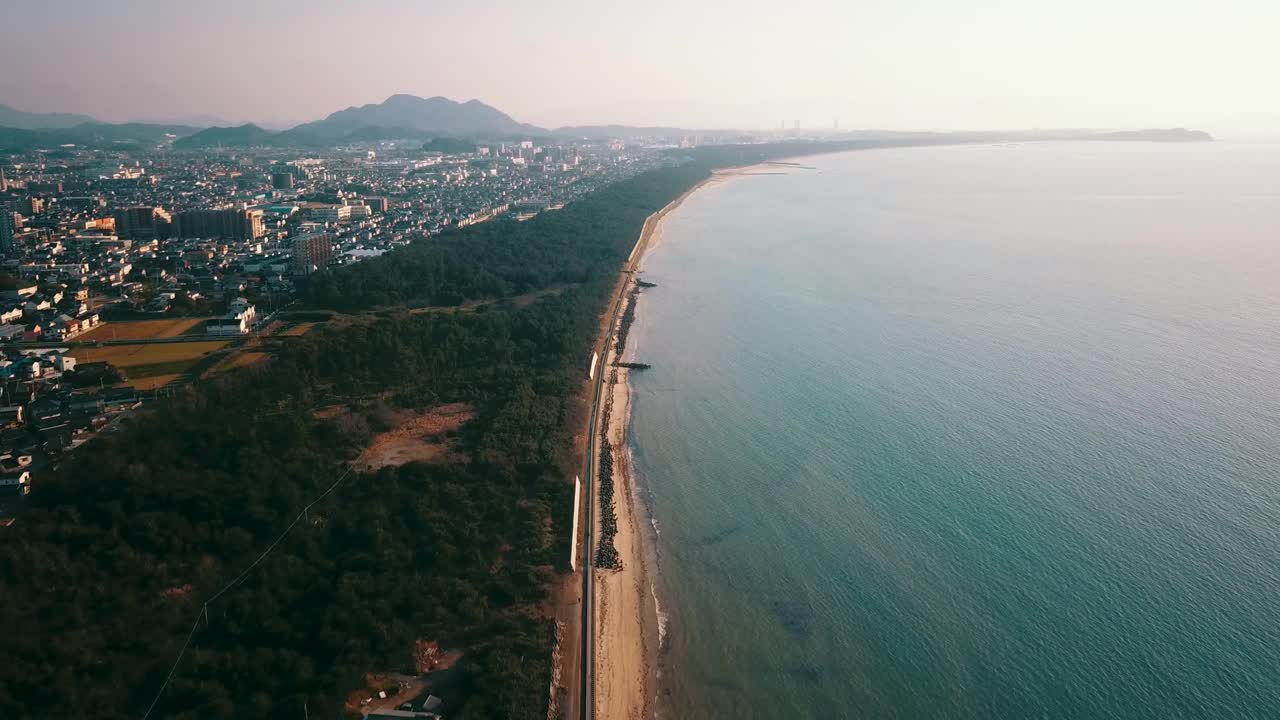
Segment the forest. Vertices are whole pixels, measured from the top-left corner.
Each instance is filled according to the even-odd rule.
[[[0,531],[1,718],[19,720],[72,711],[110,720],[145,716],[171,718],[344,717],[343,702],[371,671],[411,671],[416,639],[463,650],[455,694],[446,698],[450,718],[545,718],[553,628],[539,608],[568,556],[575,432],[585,417],[583,366],[618,271],[647,217],[721,165],[757,161],[770,151],[755,147],[683,156],[677,164],[628,179],[525,223],[497,221],[439,235],[358,265],[319,274],[303,292],[308,307],[343,312],[333,323],[282,346],[270,361],[192,388],[139,414],[120,431],[97,438],[42,473],[18,524]],[[457,431],[449,461],[362,472],[351,463],[397,409],[427,408],[444,403],[466,403],[475,416]]]

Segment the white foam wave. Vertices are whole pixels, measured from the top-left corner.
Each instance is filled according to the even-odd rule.
[[[655,607],[655,613],[657,620],[659,649],[665,645],[669,618],[667,614],[663,612],[656,590],[656,586],[652,582],[650,588]]]

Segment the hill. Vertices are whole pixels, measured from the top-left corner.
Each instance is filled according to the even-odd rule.
[[[32,130],[41,129],[47,129],[68,128],[88,123],[99,122],[90,116],[68,113],[53,113],[25,112],[7,105],[0,104],[0,127]]]
[[[247,147],[273,144],[273,139],[277,134],[250,123],[233,127],[211,127],[175,141],[174,149],[192,149],[218,147]]]
[[[301,126],[279,132],[268,130],[253,124],[247,124],[234,127],[215,127],[197,132],[174,143],[174,149],[187,150],[226,147],[238,148],[253,147],[298,148],[330,147],[348,144],[404,140],[421,142],[430,139],[434,134],[425,131],[402,127],[361,126],[338,135],[321,135],[308,125]],[[467,146],[473,149],[473,144]]]
[[[69,128],[51,129],[29,129],[10,127],[0,127],[0,151],[18,152],[54,148],[64,145],[95,148],[118,147],[122,145],[155,145],[162,144],[176,137],[186,136],[196,132],[197,128],[180,125],[157,125],[137,123],[114,124],[86,123]]]
[[[461,103],[442,97],[423,98],[397,93],[381,103],[348,108],[331,114],[323,120],[298,126],[295,130],[304,131],[321,138],[336,139],[365,127],[400,128],[439,135],[463,135],[476,136],[546,134],[546,130],[518,122],[504,113],[475,99]]]

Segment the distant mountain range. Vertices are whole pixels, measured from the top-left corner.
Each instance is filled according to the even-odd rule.
[[[87,123],[97,123],[94,118],[84,115],[65,113],[42,113],[21,111],[7,105],[0,104],[0,127],[32,130],[33,129],[51,129],[68,128]]]
[[[570,126],[549,130],[523,123],[477,99],[461,103],[440,96],[427,98],[397,93],[380,103],[342,109],[322,119],[277,132],[252,123],[229,127],[218,125],[202,127],[204,121],[217,122],[216,117],[196,116],[187,123],[101,123],[88,116],[65,113],[28,113],[0,104],[0,151],[19,151],[57,147],[61,145],[93,146],[156,145],[172,140],[174,149],[237,148],[260,146],[317,148],[351,143],[402,140],[424,141],[442,138],[477,140],[523,139],[553,135],[564,138],[674,138],[704,132],[673,127],[637,127],[620,125]],[[1165,142],[1202,141],[1213,140],[1206,132],[1181,129],[1121,131],[1068,130],[986,133],[992,141],[1051,139],[1141,140]],[[884,131],[860,131],[844,135],[852,138],[868,132],[875,134]]]
[[[151,146],[161,144],[170,140],[197,132],[199,128],[177,125],[161,125],[138,123],[110,124],[102,123],[84,123],[68,128],[36,129],[24,129],[0,126],[0,151],[15,152],[57,148],[63,145],[73,145],[83,147],[112,147]]]
[[[437,137],[462,137],[483,138],[524,137],[547,134],[547,130],[518,122],[500,111],[477,100],[461,103],[442,97],[422,98],[409,95],[394,95],[381,103],[348,108],[331,114],[323,120],[303,124],[282,132],[271,132],[251,123],[231,128],[209,128],[174,142],[176,148],[241,147],[264,145],[283,147],[301,147],[401,139],[427,139]]]

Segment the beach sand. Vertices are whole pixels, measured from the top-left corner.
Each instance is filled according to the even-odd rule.
[[[656,699],[659,644],[658,616],[652,586],[654,572],[651,536],[645,510],[634,482],[628,447],[627,429],[630,416],[629,369],[612,367],[623,359],[611,345],[605,354],[603,369],[608,372],[607,401],[610,407],[607,432],[614,451],[614,500],[618,523],[615,545],[624,568],[619,571],[592,568],[595,576],[594,715],[601,720],[638,720],[652,718]],[[645,252],[660,243],[662,220],[694,192],[706,186],[768,167],[759,165],[717,171],[647,219],[635,247],[624,268],[620,292],[629,294],[635,279],[628,274],[639,270]],[[599,537],[599,512],[595,513],[595,534]]]
[[[595,594],[597,627],[595,653],[595,715],[600,719],[635,720],[651,717],[657,638],[656,613],[650,598],[650,572],[645,555],[643,529],[626,450],[626,426],[629,413],[629,388],[626,368],[610,368],[609,372],[616,373],[607,387],[612,405],[608,434],[614,448],[615,503],[618,525],[614,543],[624,567],[619,571],[596,569]]]

